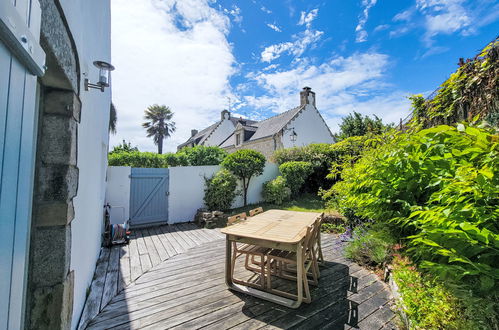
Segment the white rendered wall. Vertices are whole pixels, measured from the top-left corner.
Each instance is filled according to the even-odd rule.
[[[234,130],[234,124],[228,119],[224,119],[220,124],[210,136],[211,137],[208,137],[204,143],[205,146],[217,146],[221,144]]]
[[[168,218],[168,223],[188,222],[193,220],[196,213],[197,209],[204,207],[204,202],[203,202],[205,183],[204,177],[210,178],[221,168],[218,166],[188,166],[184,167],[175,167],[169,168],[169,194],[168,207],[169,211]]]
[[[334,143],[334,140],[327,126],[313,105],[307,104],[305,108],[294,120],[290,122],[286,128],[294,127],[297,137],[296,141],[292,142],[290,138],[290,131],[285,132],[282,140],[284,148],[287,148],[303,146],[315,143]]]
[[[277,165],[273,163],[267,162],[265,166],[263,174],[259,176],[250,178],[250,183],[248,189],[247,204],[254,204],[259,202],[263,200],[262,196],[263,184],[268,181],[275,179],[279,174],[279,170]],[[244,200],[242,195],[236,198],[232,206],[233,208],[242,207],[244,204]],[[242,191],[242,186],[240,182],[238,189]]]
[[[108,144],[108,126],[111,97],[110,87],[103,92],[93,89],[85,92],[83,82],[86,76],[92,82],[98,81],[98,69],[93,66],[93,61],[99,60],[111,62],[110,26],[110,0],[87,0],[83,1],[61,0],[60,2],[77,49],[81,75],[80,79],[81,121],[78,126],[78,147],[77,164],[79,171],[79,182],[77,196],[73,199],[74,204],[75,216],[71,224],[72,235],[71,248],[71,269],[74,273],[74,289],[72,329],[76,328],[86,297],[86,291],[92,280],[101,245],[101,235],[103,227],[103,208],[105,200],[105,186]]]
[[[131,167],[119,166],[109,166],[107,171],[106,201],[111,207],[110,216],[110,220],[112,224],[124,223],[129,218],[130,196],[130,183]]]

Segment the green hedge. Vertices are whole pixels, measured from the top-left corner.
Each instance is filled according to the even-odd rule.
[[[286,162],[280,165],[279,169],[285,181],[287,186],[290,188],[293,195],[296,196],[309,176],[313,172],[313,168],[311,163],[302,161],[289,161],[291,162]]]
[[[159,154],[151,152],[127,151],[116,152],[116,150],[108,154],[108,162],[109,166],[126,166],[148,168],[161,168],[181,166],[219,165],[227,155],[226,151],[218,147],[214,147],[196,146],[197,147],[183,149],[176,153]]]
[[[451,282],[479,297],[491,297],[492,301],[499,296],[499,136],[497,132],[459,124],[457,128],[444,125],[414,133],[401,134],[385,139],[386,143],[378,148],[368,152],[354,165],[342,171],[343,181],[336,183],[325,195],[329,206],[338,208],[344,214],[349,212],[359,217],[385,224],[409,246],[408,252],[422,268],[431,271],[443,280]],[[499,307],[497,302],[492,306]]]
[[[236,189],[237,187],[237,179],[231,172],[222,169],[211,178],[206,180],[205,185],[205,192],[204,201],[207,208],[211,211],[224,211],[230,209],[232,203],[237,195]]]
[[[263,188],[262,195],[265,201],[265,202],[273,204],[280,205],[285,201],[289,200],[291,193],[291,189],[287,187],[285,179],[281,176],[278,176],[276,179],[268,181],[263,184]]]

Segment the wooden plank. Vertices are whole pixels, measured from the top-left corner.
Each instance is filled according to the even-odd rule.
[[[147,229],[142,230],[142,235],[148,251],[148,254],[150,258],[152,267],[159,264],[161,261],[161,259],[158,253],[150,235]]]
[[[120,246],[112,246],[111,249],[108,266],[107,268],[107,272],[101,303],[101,309],[109,303],[113,297],[117,295],[118,285],[119,269],[120,262],[119,258],[120,254]]]
[[[178,225],[171,226],[191,249],[192,248],[200,244],[199,243],[195,243],[197,242],[191,238],[191,236],[186,233],[183,228]]]
[[[169,230],[168,227],[170,226],[161,226],[161,230],[163,233],[165,238],[169,241],[171,245],[175,250],[176,254],[178,254],[184,252],[185,250],[177,241],[173,235]]]
[[[164,248],[167,252],[170,258],[176,255],[177,253],[175,249],[170,242],[166,237],[163,232],[162,227],[164,227],[165,226],[161,226],[159,227],[155,227],[154,229],[156,233],[157,236],[161,242]]]
[[[78,329],[84,329],[88,325],[89,321],[95,317],[99,313],[100,309],[100,305],[102,298],[103,292],[106,276],[106,272],[109,260],[110,250],[106,248],[103,248],[98,259],[92,283],[91,282],[90,292],[85,303],[81,318],[80,319]]]
[[[152,265],[149,254],[141,254],[140,257],[140,261],[142,269],[142,274],[148,271],[152,268]]]
[[[189,224],[180,224],[179,226],[183,229],[184,233],[185,233],[190,236],[193,241],[198,245],[209,242],[211,240],[204,236],[200,234],[198,229],[193,229],[191,225],[190,227]]]
[[[161,261],[167,260],[170,256],[164,246],[160,239],[159,235],[157,233],[157,228],[149,228],[149,234],[152,240],[157,251]]]
[[[183,251],[178,253],[180,253],[184,252],[189,249],[191,248],[179,234],[176,230],[175,231],[174,225],[171,225],[166,227],[166,229],[170,232],[172,236],[177,242],[181,248],[181,251]]]
[[[131,283],[131,271],[130,262],[129,249],[129,245],[123,245],[121,246],[120,247],[120,267],[118,287],[118,293],[120,292]]]
[[[131,276],[130,281],[133,282],[142,274],[142,270],[138,248],[137,239],[132,239],[129,244],[130,260],[130,272]]]
[[[136,238],[138,250],[140,255],[144,254],[148,254],[148,250],[145,244],[145,242],[143,236],[142,230],[137,230],[136,232],[137,238]]]

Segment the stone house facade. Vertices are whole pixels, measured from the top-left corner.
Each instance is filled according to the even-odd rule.
[[[305,87],[300,93],[300,106],[261,121],[256,121],[231,117],[231,113],[226,110],[222,111],[220,121],[200,131],[193,130],[190,138],[185,142],[177,147],[179,150],[186,147],[192,147],[197,145],[214,146],[219,146],[230,153],[242,149],[252,149],[261,152],[270,161],[274,152],[279,149],[297,146],[303,146],[314,143],[334,143],[334,139],[326,123],[316,107],[315,93],[309,87]]]

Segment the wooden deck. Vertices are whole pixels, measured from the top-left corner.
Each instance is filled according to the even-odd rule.
[[[84,329],[93,318],[119,293],[125,288],[136,281],[142,275],[169,258],[185,252],[194,247],[213,241],[223,239],[223,235],[217,230],[200,229],[192,223],[173,225],[166,225],[142,229],[133,231],[129,245],[115,246],[109,249],[102,249],[99,257],[88,297],[83,310],[78,329]]]
[[[386,286],[375,275],[342,257],[342,244],[334,235],[323,235],[323,247],[326,264],[321,269],[321,275],[319,287],[312,287],[312,304],[304,304],[295,310],[230,291],[224,283],[225,240],[219,239],[202,244],[157,264],[109,301],[97,316],[88,322],[88,329],[191,329],[204,328],[220,330],[229,328],[246,329],[280,329],[284,328],[303,329],[392,329],[396,327],[392,323],[394,315],[390,308],[391,296]],[[291,288],[290,282],[283,280],[272,280],[279,289]],[[239,264],[235,272],[242,276],[246,271]],[[137,237],[131,248],[143,237]],[[212,236],[221,234],[217,232],[211,232]]]

